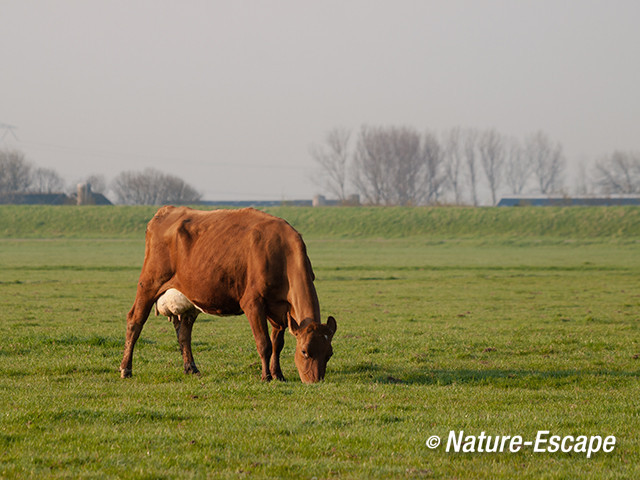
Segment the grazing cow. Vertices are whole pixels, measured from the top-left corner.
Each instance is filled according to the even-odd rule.
[[[122,378],[131,376],[133,348],[155,302],[159,312],[173,320],[182,352],[185,373],[198,373],[191,351],[191,330],[199,310],[214,315],[247,315],[262,363],[262,380],[274,379],[284,380],[279,359],[284,343],[284,333],[287,326],[296,339],[295,362],[302,382],[311,383],[323,380],[327,363],[332,354],[331,341],[337,327],[335,319],[330,316],[326,324],[321,324],[319,303],[313,282],[314,274],[301,236],[284,220],[253,209],[202,211],[167,206],[160,209],[147,226],[145,256],[134,303],[127,316],[127,328],[124,354],[120,369]],[[269,339],[267,320],[273,328]]]

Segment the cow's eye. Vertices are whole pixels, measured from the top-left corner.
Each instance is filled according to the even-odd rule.
[[[307,350],[302,350],[302,354],[305,359],[309,358],[309,356]]]

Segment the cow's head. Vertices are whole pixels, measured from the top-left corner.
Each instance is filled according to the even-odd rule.
[[[330,315],[326,324],[318,323],[309,318],[299,324],[288,314],[289,331],[296,337],[297,342],[295,356],[295,362],[302,382],[307,383],[314,383],[324,379],[327,364],[333,353],[331,343],[334,334],[337,328],[336,320]]]

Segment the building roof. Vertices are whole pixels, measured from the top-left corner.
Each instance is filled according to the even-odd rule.
[[[568,196],[552,195],[550,196],[515,196],[503,197],[498,204],[499,207],[504,206],[613,206],[640,205],[640,195],[602,195]]]
[[[77,195],[73,194],[70,196],[63,193],[8,193],[4,194],[0,194],[0,204],[36,205],[77,205]],[[87,204],[98,205],[113,205],[103,194],[90,192],[91,198]]]
[[[51,193],[47,194],[43,193],[7,193],[0,195],[0,204],[40,205],[62,205],[75,204],[74,200],[70,198],[64,193]]]

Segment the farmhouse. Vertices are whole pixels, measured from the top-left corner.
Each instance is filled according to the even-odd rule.
[[[77,193],[69,195],[62,193],[37,193],[15,192],[0,194],[0,204],[35,205],[113,205],[103,194],[92,191],[89,183],[80,183],[78,187]]]
[[[64,205],[76,203],[64,193],[24,193],[16,192],[14,193],[8,193],[0,194],[0,204],[36,205]]]

